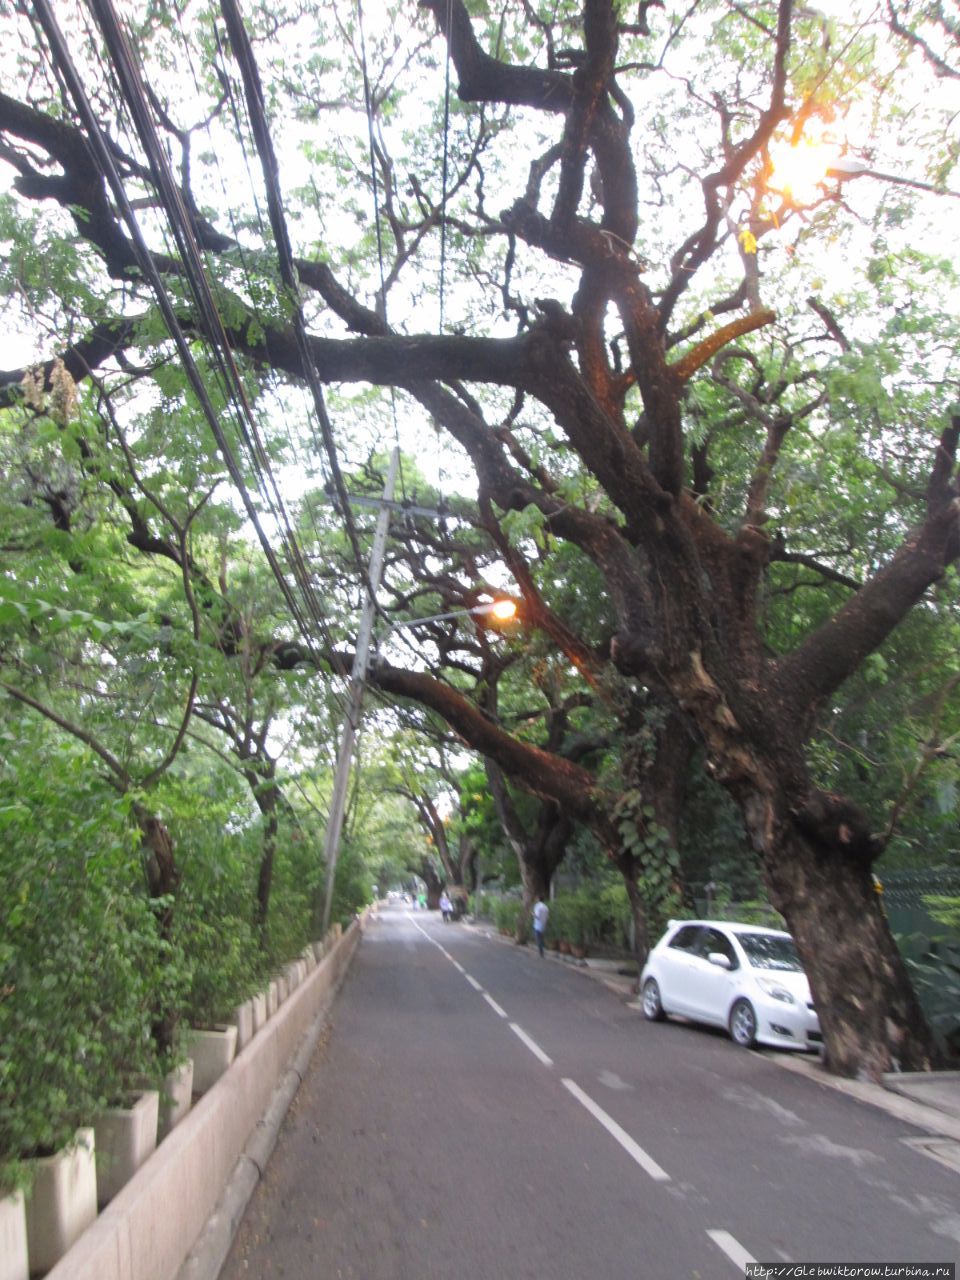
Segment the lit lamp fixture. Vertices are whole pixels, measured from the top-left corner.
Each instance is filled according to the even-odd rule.
[[[792,200],[805,204],[821,195],[824,182],[828,177],[845,178],[852,177],[863,171],[863,166],[851,167],[856,163],[838,155],[838,147],[822,140],[802,137],[795,142],[782,141],[770,148],[770,162],[772,167],[767,184],[771,190],[781,192]]]
[[[483,606],[478,607],[500,621],[508,621],[514,619],[517,615],[518,609],[515,601],[507,598],[503,598],[492,603],[489,607]]]
[[[952,198],[960,198],[960,193],[934,184],[902,175],[883,172],[855,157],[839,153],[838,145],[827,140],[802,138],[792,143],[783,141],[770,147],[771,168],[766,184],[773,191],[781,193],[795,203],[804,204],[812,202],[825,193],[827,181],[834,178],[838,185],[860,177],[871,178],[881,182]]]
[[[518,606],[514,600],[505,597],[495,601],[479,604],[469,608],[422,617],[401,620],[391,623],[387,629],[389,631],[405,628],[410,628],[425,624],[468,616],[491,616],[501,623],[511,620],[517,616]]]

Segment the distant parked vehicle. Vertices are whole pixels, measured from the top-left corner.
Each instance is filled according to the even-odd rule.
[[[698,1022],[726,1028],[734,1042],[746,1049],[758,1044],[797,1050],[817,1049],[822,1042],[820,1025],[793,938],[786,932],[742,923],[674,920],[649,955],[639,980],[644,1017],[655,1022],[672,1013]]]

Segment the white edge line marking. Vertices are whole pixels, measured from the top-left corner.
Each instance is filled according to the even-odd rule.
[[[462,965],[457,961],[452,958],[453,957],[448,956],[448,957],[453,965],[461,974],[466,975],[466,971]]]
[[[554,1066],[551,1058],[528,1036],[518,1024],[510,1022],[510,1028],[531,1052],[540,1060],[542,1064],[548,1067]]]
[[[474,978],[470,974],[466,973],[464,975],[467,981],[476,991],[481,992],[483,991],[482,985]]]
[[[506,1012],[488,993],[484,992],[483,994],[484,998],[493,1010],[502,1018],[506,1019],[508,1016]]]
[[[650,1156],[639,1145],[631,1136],[571,1079],[565,1078],[561,1081],[566,1088],[644,1170],[653,1180],[661,1182],[671,1181],[670,1175]]]
[[[757,1261],[750,1253],[742,1247],[736,1239],[729,1233],[723,1230],[707,1230],[707,1235],[728,1257],[741,1271],[745,1271],[746,1265]]]

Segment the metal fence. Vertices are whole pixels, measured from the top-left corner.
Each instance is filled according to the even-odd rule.
[[[879,876],[884,905],[892,930],[898,934],[922,933],[928,935],[942,935],[952,932],[933,918],[925,901],[926,896],[936,895],[960,898],[960,868],[936,867],[913,870],[890,871]]]

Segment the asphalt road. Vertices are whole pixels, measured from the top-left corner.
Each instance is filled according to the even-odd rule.
[[[960,1257],[960,1175],[907,1144],[917,1129],[778,1067],[770,1054],[739,1051],[725,1036],[679,1023],[649,1024],[607,989],[570,969],[424,912],[385,911],[369,926],[333,1012],[333,1021],[285,1123],[276,1151],[236,1239],[221,1280],[274,1280],[501,1280],[733,1280],[749,1261],[956,1263]]]

